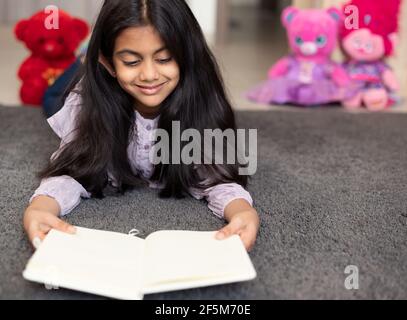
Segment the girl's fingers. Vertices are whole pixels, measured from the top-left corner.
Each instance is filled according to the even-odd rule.
[[[40,230],[45,234],[46,234],[52,229],[50,225],[46,224],[40,224]]]
[[[29,238],[31,242],[31,243],[35,243],[34,242],[35,239],[39,239],[41,241],[43,241],[45,238],[46,234],[40,231],[33,231],[29,233]],[[39,241],[37,240],[35,240],[37,241]]]
[[[76,231],[75,227],[74,227],[68,223],[60,219],[55,216],[51,215],[49,215],[46,220],[46,222],[50,227],[59,231],[67,233],[72,234],[76,233]]]
[[[40,232],[39,225],[38,223],[31,223],[26,230],[30,241],[31,243],[35,237],[37,237]]]
[[[41,241],[43,241],[46,235],[45,233],[40,230],[39,225],[35,224],[34,224],[29,228],[28,235],[30,241],[34,248],[37,249],[41,243]]]
[[[244,226],[242,219],[238,218],[234,219],[232,219],[232,220],[229,224],[219,231],[216,235],[216,239],[221,240],[225,239],[235,234],[238,234]]]
[[[33,242],[32,240],[32,244],[34,248],[35,249],[37,250],[41,244],[42,241],[40,237],[34,237]]]
[[[256,236],[256,234],[254,230],[251,229],[253,228],[245,228],[241,234],[240,235],[241,238],[247,251],[249,251],[253,248]]]
[[[48,215],[43,223],[33,222],[29,227],[27,231],[29,240],[35,249],[37,249],[51,229],[55,229],[64,232],[73,234],[77,231],[73,226],[52,215]]]

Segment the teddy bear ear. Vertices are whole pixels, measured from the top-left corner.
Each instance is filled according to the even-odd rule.
[[[28,29],[29,25],[29,20],[21,20],[21,21],[17,23],[14,29],[14,32],[18,40],[25,41],[26,35],[26,30]]]
[[[72,23],[73,28],[76,32],[76,33],[81,40],[85,39],[89,32],[89,27],[87,23],[81,19],[73,18]]]
[[[344,17],[342,12],[337,8],[333,7],[332,7],[328,9],[327,10],[328,13],[338,24],[342,22]]]
[[[292,6],[288,7],[283,11],[281,19],[282,19],[282,23],[286,28],[290,25],[294,18],[299,12],[299,9]]]

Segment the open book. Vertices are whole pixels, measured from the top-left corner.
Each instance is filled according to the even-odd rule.
[[[251,280],[256,277],[256,272],[239,236],[235,235],[228,239],[219,241],[215,239],[216,232],[168,231],[159,231],[151,234],[145,240],[137,237],[125,234],[81,228],[77,228],[77,232],[74,236],[54,230],[51,231],[29,261],[23,273],[25,279],[59,288],[65,288],[118,299],[140,300],[147,294],[187,289]]]

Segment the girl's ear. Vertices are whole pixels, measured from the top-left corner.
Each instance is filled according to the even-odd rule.
[[[99,60],[98,58],[99,63],[101,63],[106,69],[110,74],[112,77],[116,78],[116,72],[115,72],[113,67],[104,56],[100,53],[99,56]]]
[[[288,27],[292,22],[292,21],[299,11],[300,10],[292,6],[291,6],[289,7],[288,7],[283,11],[281,19],[282,19],[282,23],[284,26],[284,27],[288,28]]]

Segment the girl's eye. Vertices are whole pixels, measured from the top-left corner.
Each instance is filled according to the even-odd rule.
[[[170,62],[171,60],[172,62],[172,57],[165,59],[158,59],[157,61],[161,64],[165,64]]]
[[[316,42],[317,46],[321,47],[325,46],[327,42],[327,38],[325,36],[321,35],[322,36],[319,36],[316,38]]]
[[[139,64],[141,62],[139,61],[134,61],[132,62],[124,62],[123,61],[124,65],[129,66],[135,66]]]
[[[295,39],[295,43],[300,46],[304,43],[303,39],[300,37],[296,37]]]

